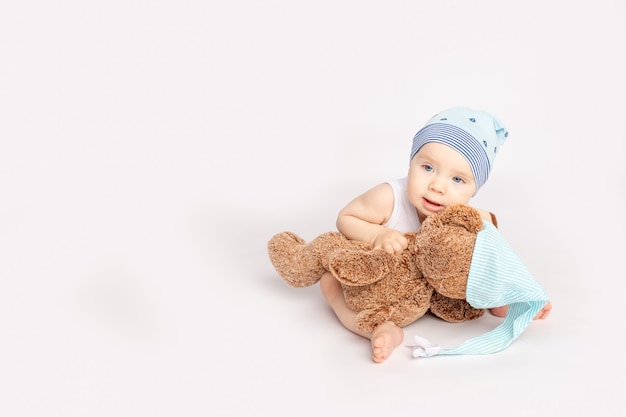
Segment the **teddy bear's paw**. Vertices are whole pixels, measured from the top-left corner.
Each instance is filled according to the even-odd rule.
[[[282,232],[273,236],[268,243],[268,254],[271,262],[276,271],[283,280],[289,285],[293,287],[305,287],[310,286],[318,282],[325,271],[326,271],[317,255],[307,250],[308,246],[305,240],[294,233],[290,232]]]
[[[485,310],[472,307],[465,299],[455,299],[449,298],[434,292],[431,300],[431,312],[438,317],[449,322],[462,322],[472,320],[480,317],[484,314]]]
[[[331,254],[329,260],[329,269],[338,281],[347,286],[365,286],[379,281],[397,268],[399,260],[398,256],[392,255],[382,250],[361,250],[339,249]]]

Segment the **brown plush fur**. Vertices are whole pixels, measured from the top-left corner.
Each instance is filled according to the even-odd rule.
[[[402,327],[415,321],[429,311],[446,321],[457,322],[475,319],[483,314],[485,310],[472,308],[465,299],[467,279],[477,232],[482,228],[482,220],[478,211],[468,206],[458,205],[447,208],[426,219],[418,232],[406,234],[409,244],[407,249],[398,255],[389,254],[381,250],[373,250],[368,243],[349,240],[339,232],[328,232],[320,235],[308,243],[292,232],[284,232],[274,235],[268,243],[268,254],[277,273],[292,287],[305,287],[315,285],[326,271],[330,271],[341,283],[348,306],[357,312],[357,323],[360,329],[368,331],[389,320]]]

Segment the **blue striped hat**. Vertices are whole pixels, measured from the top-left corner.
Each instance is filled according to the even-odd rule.
[[[476,191],[485,183],[487,179],[500,145],[504,143],[508,135],[508,131],[498,119],[485,111],[462,107],[456,107],[438,113],[429,120],[423,128],[419,130],[413,139],[411,155],[411,160],[423,145],[432,142],[442,143],[451,147],[463,155],[470,164],[476,184]]]

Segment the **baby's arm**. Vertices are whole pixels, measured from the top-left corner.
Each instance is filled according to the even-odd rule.
[[[376,186],[355,198],[339,212],[337,223],[338,230],[351,240],[357,240],[370,243],[375,248],[381,248],[390,253],[398,253],[407,248],[408,243],[404,235],[398,231],[382,226],[389,218],[393,210],[394,196],[390,184],[384,183]]]

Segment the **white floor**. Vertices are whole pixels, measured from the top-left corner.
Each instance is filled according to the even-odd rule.
[[[507,416],[616,416],[625,408],[622,295],[626,189],[624,114],[625,65],[620,55],[626,38],[624,1],[531,1],[504,7],[501,2],[483,0],[476,2],[314,2],[242,2],[219,6],[203,2],[111,2],[95,7],[67,1],[1,7],[0,126],[0,415],[13,416],[284,416],[415,414]],[[434,112],[454,104],[490,109],[506,123],[512,134],[499,155],[490,180],[473,202],[498,214],[502,232],[552,297],[554,309],[550,319],[534,323],[506,351],[491,355],[416,359],[402,346],[383,365],[371,362],[369,343],[342,328],[323,301],[317,286],[293,290],[281,281],[268,261],[265,244],[274,233],[289,229],[308,239],[334,228],[335,214],[348,200],[378,182],[405,175],[412,135]],[[476,322],[452,325],[426,317],[406,328],[407,341],[418,334],[448,345],[496,326],[499,320],[487,315]]]

